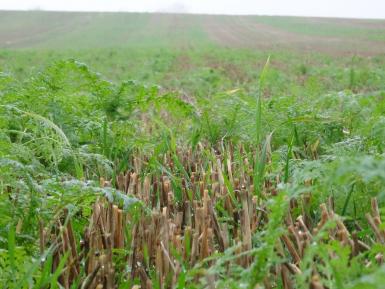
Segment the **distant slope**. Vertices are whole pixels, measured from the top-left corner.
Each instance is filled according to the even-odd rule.
[[[301,51],[308,51],[329,52],[333,54],[358,54],[369,55],[385,53],[385,20],[363,20],[289,17],[247,16],[218,16],[196,15],[128,13],[92,13],[32,11],[28,12],[0,11],[0,48],[78,49],[116,47],[149,47],[188,48],[212,45],[218,45],[228,47],[259,49],[293,49]]]

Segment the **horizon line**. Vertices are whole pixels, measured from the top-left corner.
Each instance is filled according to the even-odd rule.
[[[140,11],[118,10],[65,10],[45,9],[41,8],[19,9],[6,9],[0,8],[0,11],[5,12],[48,12],[71,13],[131,13],[154,14],[184,15],[209,16],[256,16],[279,17],[291,17],[314,18],[327,18],[331,19],[364,20],[372,20],[385,21],[385,16],[384,18],[366,17],[338,16],[324,16],[314,15],[274,14],[256,14],[236,13],[232,14],[222,13],[214,13],[192,12],[184,11],[178,12],[174,11]]]

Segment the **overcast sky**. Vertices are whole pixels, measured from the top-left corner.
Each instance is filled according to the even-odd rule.
[[[182,12],[195,13],[218,14],[236,14],[281,15],[316,16],[343,17],[364,18],[378,18],[385,19],[385,0],[138,0],[29,0],[0,0],[0,9],[5,10],[27,10],[31,9],[54,10],[77,11],[126,11],[149,12]]]

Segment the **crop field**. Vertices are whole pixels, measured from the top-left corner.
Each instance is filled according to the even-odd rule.
[[[131,289],[203,288],[364,289],[384,288],[385,275],[385,20],[366,20],[288,17],[187,15],[177,14],[30,12],[0,11],[0,288]]]

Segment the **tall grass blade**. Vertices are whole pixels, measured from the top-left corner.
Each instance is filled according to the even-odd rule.
[[[268,159],[268,155],[270,154],[271,150],[271,139],[274,132],[271,132],[266,138],[262,148],[262,150],[259,154],[259,156],[254,166],[254,182],[255,194],[261,197],[261,192],[264,181],[264,177],[266,164]]]
[[[354,190],[355,185],[355,181],[351,186],[351,187],[348,193],[344,203],[343,208],[341,212],[341,216],[345,216],[350,200]]]
[[[288,144],[288,149],[286,157],[285,169],[284,172],[284,183],[287,183],[289,179],[289,164],[290,158],[292,154],[292,151],[294,139],[294,134]]]
[[[11,271],[14,272],[16,271],[15,258],[16,246],[15,237],[16,231],[15,233],[15,228],[12,224],[9,229],[8,236],[8,249],[9,263]]]
[[[259,144],[261,140],[262,128],[262,103],[263,93],[266,77],[268,70],[270,62],[270,56],[268,56],[268,57],[260,75],[259,80],[256,109],[257,107],[256,116],[256,143]]]

